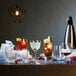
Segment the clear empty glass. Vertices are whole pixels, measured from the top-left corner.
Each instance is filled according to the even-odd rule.
[[[16,57],[16,52],[11,48],[6,48],[5,51],[6,58],[9,64],[10,63],[15,63]]]
[[[59,45],[54,45],[52,56],[54,58],[52,59],[61,60],[61,46]]]
[[[63,43],[59,46],[61,46],[61,58],[65,57],[64,56],[64,53],[63,55],[62,51],[64,48],[64,43]]]

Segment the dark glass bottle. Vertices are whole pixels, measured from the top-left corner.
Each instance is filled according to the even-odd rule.
[[[75,33],[73,23],[73,22],[71,15],[68,19],[67,17],[67,25],[64,38],[64,48],[67,49],[75,49]]]

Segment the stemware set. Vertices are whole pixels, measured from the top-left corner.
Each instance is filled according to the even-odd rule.
[[[7,60],[11,62],[13,59],[13,62],[17,59],[17,55],[21,53],[22,53],[22,51],[24,51],[23,54],[24,52],[24,56],[26,52],[27,53],[26,57],[23,59],[28,60],[28,54],[29,56],[28,52],[29,48],[28,49],[28,44],[30,45],[31,51],[32,49],[34,53],[34,57],[31,58],[34,59],[36,65],[37,59],[38,61],[37,53],[39,50],[41,46],[41,42],[42,44],[41,40],[31,40],[30,39],[29,44],[26,38],[26,41],[25,39],[21,40],[22,39],[17,39],[17,49],[13,50],[11,49],[13,48],[7,48],[5,52],[7,58],[9,59]],[[53,46],[53,43],[49,41],[47,41],[47,40],[43,42],[43,49],[44,55],[44,59],[45,61],[45,57],[58,60],[61,60],[64,55],[61,51],[63,47],[63,45],[56,45],[54,44]],[[23,55],[21,55],[19,56],[18,57],[19,58],[23,58],[21,57]],[[19,51],[20,53],[18,53]],[[28,61],[27,60],[27,62],[28,62]]]

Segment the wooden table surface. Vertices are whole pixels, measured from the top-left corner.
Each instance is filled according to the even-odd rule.
[[[48,65],[0,65],[0,75],[3,76],[76,76],[76,65],[74,64],[50,64]]]

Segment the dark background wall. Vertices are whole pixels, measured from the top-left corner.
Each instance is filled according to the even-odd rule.
[[[27,11],[24,14],[24,19],[22,23],[13,23],[10,18],[9,9],[12,4],[15,4],[16,0],[0,0],[0,43],[2,43],[7,39],[13,41],[14,44],[16,44],[15,38],[18,37],[23,37],[28,39],[28,41],[32,40],[32,39],[36,40],[37,39],[42,40],[43,43],[43,39],[47,37],[49,35],[51,35],[53,39],[53,42],[56,44],[61,44],[64,40],[64,36],[66,25],[66,19],[68,16],[72,16],[73,18],[73,23],[76,31],[76,0],[17,0],[18,3],[20,7],[24,8]],[[38,53],[44,52],[43,51],[43,46],[42,44],[40,51]]]

